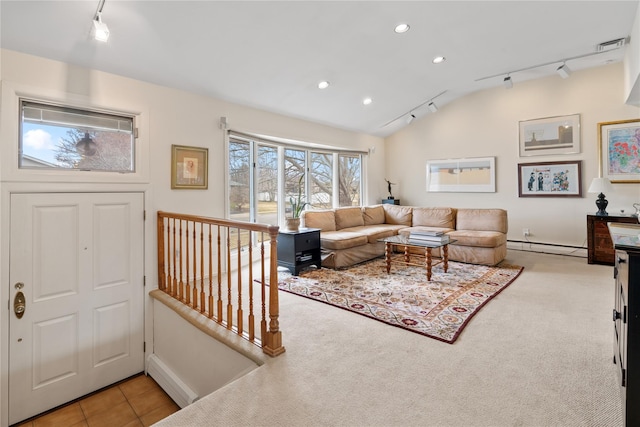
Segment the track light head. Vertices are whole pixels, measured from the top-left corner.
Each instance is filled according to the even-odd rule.
[[[438,111],[438,108],[434,102],[433,101],[428,103],[428,107],[431,112],[434,113]]]
[[[102,22],[101,16],[101,12],[97,12],[96,16],[93,21],[92,35],[96,40],[104,42],[108,41],[110,33],[107,25]]]
[[[564,64],[557,68],[557,73],[564,79],[568,78],[572,72],[569,67],[565,64]]]
[[[504,78],[503,82],[506,88],[509,89],[513,87],[513,81],[512,81],[510,76],[508,76]]]
[[[406,120],[406,123],[409,124],[417,117],[412,113],[410,113]]]

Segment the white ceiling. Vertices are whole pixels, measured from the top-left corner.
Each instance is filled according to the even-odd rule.
[[[141,1],[105,0],[102,17],[112,33],[107,44],[90,39],[89,34],[99,1],[23,1],[1,0],[0,5],[1,47],[75,64],[341,128],[381,136],[388,135],[407,125],[407,117],[412,111],[418,118],[431,113],[425,105],[432,97],[440,108],[458,97],[482,89],[500,85],[509,71],[514,82],[553,75],[564,59],[593,54],[599,43],[627,37],[639,12],[638,1],[232,1]],[[573,71],[623,59],[625,48],[566,61]],[[393,28],[403,21],[412,27],[406,34],[395,34]],[[332,82],[328,89],[318,90],[317,83],[323,79]],[[437,66],[430,61],[439,54],[447,60]],[[374,99],[370,106],[361,104],[365,96]],[[512,72],[542,64],[549,64],[526,71]]]

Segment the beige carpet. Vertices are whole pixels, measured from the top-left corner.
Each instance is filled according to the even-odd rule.
[[[621,404],[612,357],[613,267],[586,264],[587,259],[509,251],[507,262],[525,267],[517,280],[483,308],[452,345],[437,341],[310,300],[285,293],[280,294],[281,312],[280,322],[286,353],[161,422],[159,426],[504,426],[621,426]]]

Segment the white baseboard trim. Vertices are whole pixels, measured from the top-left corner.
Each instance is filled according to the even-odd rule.
[[[507,241],[507,249],[530,252],[554,254],[587,258],[587,248],[542,243],[538,243],[523,241]]]
[[[154,354],[151,354],[148,358],[148,373],[173,400],[181,409],[196,401],[198,397],[196,393],[176,376],[174,372]]]

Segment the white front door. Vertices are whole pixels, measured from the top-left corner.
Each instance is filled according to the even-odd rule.
[[[15,423],[113,383],[144,370],[143,331],[144,318],[143,261],[143,193],[52,193],[48,194],[12,194],[11,199],[10,267],[9,384],[9,423]],[[24,313],[20,319],[13,304],[20,301],[20,292],[25,302]]]

